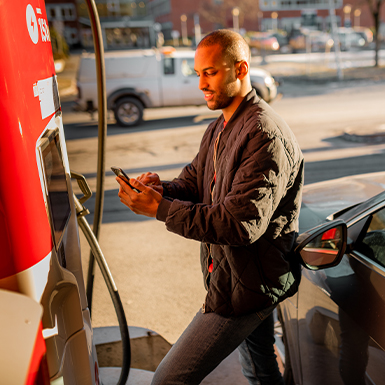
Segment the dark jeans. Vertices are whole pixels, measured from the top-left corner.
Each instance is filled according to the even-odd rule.
[[[274,306],[264,311],[241,317],[226,318],[214,313],[202,313],[200,310],[158,367],[153,378],[152,385],[193,385],[198,384],[212,371],[218,366],[220,362],[224,359],[238,347],[240,352],[240,360],[243,372],[251,385],[284,385],[283,380],[279,371],[274,350],[274,323],[272,311]]]

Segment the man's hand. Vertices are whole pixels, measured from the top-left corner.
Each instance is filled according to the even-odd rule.
[[[141,182],[135,179],[131,178],[129,183],[134,187],[140,191],[140,193],[133,191],[120,177],[116,177],[117,182],[120,184],[120,187],[118,195],[122,203],[131,209],[134,213],[150,217],[156,217],[157,210],[160,202],[163,196],[153,188],[154,186],[149,187],[145,185]]]
[[[149,186],[159,193],[163,196],[163,188],[158,174],[154,173],[147,172],[147,173],[141,175],[136,179],[139,181],[144,184],[144,185]]]

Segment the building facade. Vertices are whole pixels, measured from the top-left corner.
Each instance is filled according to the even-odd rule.
[[[331,26],[331,13],[335,13],[337,25],[343,27],[355,27],[362,26],[371,28],[374,22],[367,3],[360,0],[259,0],[259,7],[262,14],[262,22],[261,29],[266,30],[274,27],[288,31],[294,28],[303,27],[312,28],[324,31],[330,30]],[[383,8],[383,20],[385,21],[385,11]]]
[[[200,31],[203,35],[220,28],[232,28],[236,30],[258,30],[258,4],[257,0],[173,0],[148,0],[148,8],[154,17],[155,21],[161,24],[166,41],[176,36],[182,39],[186,33],[194,45],[194,39],[198,26]]]
[[[330,29],[331,21],[330,12],[333,7],[338,26],[362,26],[372,28],[374,23],[370,10],[366,1],[358,0],[236,0],[148,0],[148,9],[153,15],[155,20],[160,23],[166,38],[170,38],[171,32],[176,36],[182,36],[184,28],[190,38],[194,36],[196,23],[199,22],[202,35],[218,28],[231,28],[248,31],[264,31],[274,29],[282,29],[288,32],[295,28],[306,27],[326,31]],[[385,6],[382,6],[381,19],[385,24]]]
[[[78,20],[77,5],[76,0],[70,0],[65,2],[61,0],[46,0],[46,8],[48,21],[51,27],[55,28],[55,29],[59,34],[63,35],[66,41],[69,46],[74,46],[79,45],[80,41],[80,33],[79,35],[80,25]]]
[[[163,44],[184,45],[194,45],[201,36],[219,28],[232,28],[240,32],[279,29],[290,31],[299,27],[306,27],[326,31],[330,29],[332,7],[335,11],[337,26],[359,26],[372,27],[374,22],[366,1],[360,0],[193,0],[95,0],[102,27],[105,49],[134,48],[147,48]],[[64,36],[69,47],[93,47],[92,35],[85,0],[46,0],[46,5],[49,23]],[[385,6],[382,6],[381,20],[385,24]]]
[[[105,49],[134,48],[150,48],[156,44],[156,36],[157,32],[154,28],[154,20],[147,8],[147,1],[143,0],[95,0],[96,5],[101,25]],[[51,27],[64,36],[67,44],[71,47],[93,48],[93,43],[92,32],[85,0],[46,0],[46,5],[48,20]]]

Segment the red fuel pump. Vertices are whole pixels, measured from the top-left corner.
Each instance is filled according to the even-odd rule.
[[[5,384],[49,384],[52,380],[68,384],[99,384],[97,357],[92,338],[92,330],[83,281],[76,212],[70,180],[70,173],[64,136],[59,98],[44,0],[0,0],[0,21],[2,26],[0,40],[1,51],[0,70],[0,222],[0,301],[2,310],[0,318],[1,331],[0,362],[1,382]]]
[[[86,0],[93,32],[97,62],[99,105],[99,132],[97,186],[93,231],[84,216],[88,212],[81,204],[92,195],[83,176],[70,170],[66,147],[58,89],[44,0],[0,0],[2,33],[0,37],[1,54],[0,67],[0,307],[0,382],[9,385],[77,385],[100,384],[99,373],[106,378],[104,384],[132,385],[149,384],[154,370],[171,346],[168,342],[151,330],[134,327],[135,369],[130,371],[131,356],[130,337],[122,303],[108,267],[97,241],[103,207],[104,153],[107,123],[103,53],[100,25],[94,0]],[[109,328],[109,334],[102,328],[92,329],[90,313],[95,259],[98,264],[114,305],[120,327]],[[91,248],[86,292],[83,277],[79,236],[79,228],[83,232]],[[76,179],[85,196],[77,199],[73,194],[71,178]],[[110,355],[119,346],[121,353]]]

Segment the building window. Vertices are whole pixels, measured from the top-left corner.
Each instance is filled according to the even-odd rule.
[[[78,30],[75,28],[66,27],[64,32],[65,38],[67,43],[71,45],[75,44],[79,42],[79,39]]]
[[[76,18],[75,6],[76,5],[67,3],[65,4],[47,4],[46,6],[47,12],[47,16],[49,21],[55,20],[70,21],[74,21]]]
[[[164,74],[166,75],[170,75],[175,74],[175,67],[174,58],[164,58]]]
[[[150,3],[151,10],[154,17],[157,17],[163,15],[170,14],[171,12],[171,7],[170,0],[155,0]]]

